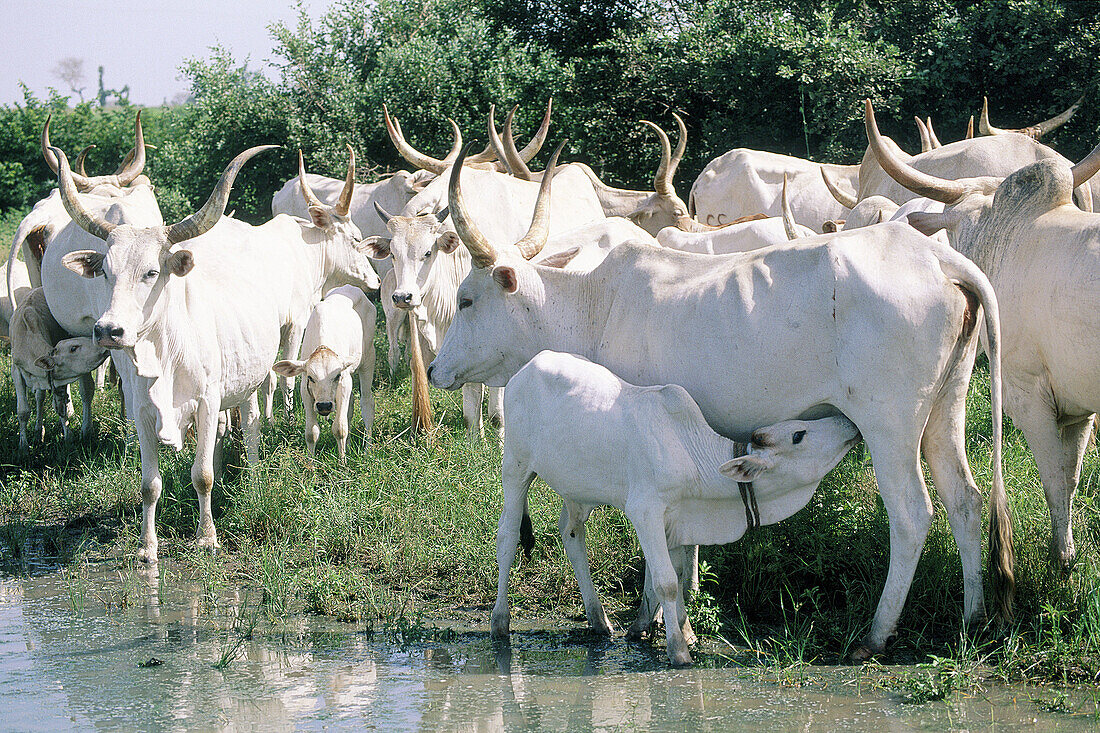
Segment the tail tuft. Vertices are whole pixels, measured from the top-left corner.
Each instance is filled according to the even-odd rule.
[[[411,311],[408,315],[410,355],[410,366],[413,382],[412,431],[414,436],[426,433],[431,433],[433,429],[433,419],[427,377],[419,337],[419,328],[417,318]]]
[[[525,509],[521,522],[520,541],[526,560],[530,561],[535,541],[532,523],[529,514]]]

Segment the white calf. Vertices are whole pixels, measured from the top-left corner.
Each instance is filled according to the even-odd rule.
[[[529,486],[537,474],[566,500],[560,526],[565,547],[579,584],[590,625],[607,634],[611,630],[592,583],[585,549],[584,520],[594,506],[611,505],[623,510],[635,528],[647,565],[647,586],[660,602],[665,620],[669,660],[675,665],[691,664],[688,641],[693,636],[685,613],[681,581],[685,545],[729,543],[740,538],[749,526],[775,523],[797,512],[809,501],[822,477],[835,466],[859,437],[858,429],[844,417],[785,422],[754,432],[752,448],[721,437],[709,427],[695,401],[678,385],[638,387],[625,382],[603,367],[574,355],[543,350],[507,383],[505,412],[511,417],[504,444],[503,470],[504,507],[497,534],[498,596],[491,623],[493,637],[506,637],[509,630],[508,580],[520,535]],[[654,609],[645,602],[637,624],[648,623]]]
[[[333,414],[332,432],[337,441],[340,462],[346,461],[346,446],[352,409],[352,373],[358,374],[360,382],[360,401],[365,433],[364,448],[370,440],[374,411],[372,388],[375,359],[373,340],[375,331],[376,310],[374,305],[358,287],[348,285],[333,289],[315,307],[306,325],[301,350],[311,355],[305,360],[285,360],[274,363],[273,371],[284,377],[304,376],[299,385],[305,416],[305,437],[310,456],[314,454],[320,431],[317,416]]]

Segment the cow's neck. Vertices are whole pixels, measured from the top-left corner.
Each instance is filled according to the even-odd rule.
[[[533,294],[537,305],[534,311],[540,314],[534,330],[526,335],[532,339],[530,358],[544,349],[580,355],[594,361],[607,316],[611,299],[606,292],[607,275],[600,266],[588,273],[570,272],[555,268],[536,266],[539,276],[537,281],[542,290]]]
[[[460,247],[451,253],[438,252],[430,269],[425,283],[421,290],[422,302],[430,329],[438,342],[431,345],[437,351],[442,342],[442,335],[446,333],[457,312],[457,303],[456,290],[471,270],[471,258],[466,247]]]

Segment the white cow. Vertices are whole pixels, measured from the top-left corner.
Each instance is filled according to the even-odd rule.
[[[447,177],[439,177],[408,203],[401,215],[393,215],[378,206],[378,215],[387,222],[391,237],[367,238],[364,243],[373,258],[393,258],[393,269],[383,283],[381,298],[387,314],[387,334],[390,344],[389,358],[391,370],[395,368],[399,357],[398,344],[408,340],[403,321],[391,317],[391,308],[417,315],[422,347],[427,359],[434,358],[455,313],[457,287],[470,270],[470,259],[447,220]],[[472,214],[484,228],[505,241],[516,242],[526,233],[541,184],[522,180],[493,171],[467,168],[471,189],[477,193],[471,200]],[[554,205],[547,227],[551,234],[563,233],[586,223],[604,220],[603,210],[586,175],[576,165],[557,166],[558,148],[548,169],[554,171]],[[476,383],[463,386],[463,412],[470,439],[477,439],[482,433],[481,403],[484,389]],[[502,419],[501,391],[491,390],[489,397],[489,419]],[[454,125],[455,146],[461,148],[461,134]],[[465,155],[460,153],[454,166],[463,166]]]
[[[689,196],[689,205],[696,219],[706,225],[721,226],[743,216],[761,213],[774,217],[781,216],[781,193],[784,174],[788,175],[790,203],[798,221],[815,231],[820,231],[825,221],[843,218],[844,211],[828,193],[818,171],[822,164],[790,156],[742,148],[729,151],[710,162],[695,180]],[[856,191],[858,183],[859,165],[825,165],[848,190]]]
[[[880,652],[895,629],[932,516],[920,460],[922,450],[950,519],[964,567],[964,619],[974,622],[984,615],[981,575],[981,497],[966,463],[964,436],[965,399],[973,362],[980,305],[989,342],[994,416],[994,483],[991,518],[992,566],[1000,615],[1011,614],[1012,572],[1011,535],[1000,465],[1000,353],[996,298],[986,276],[967,258],[899,223],[807,239],[741,254],[705,256],[629,244],[619,246],[588,274],[535,266],[511,249],[498,249],[472,224],[463,204],[457,166],[452,173],[451,218],[475,265],[458,290],[458,312],[428,373],[432,385],[452,390],[470,381],[500,386],[544,348],[583,355],[636,385],[678,383],[686,388],[713,429],[732,439],[746,440],[754,428],[794,417],[805,419],[841,413],[858,426],[867,443],[890,522],[890,568],[872,627],[856,657]]]
[[[32,285],[26,264],[21,260],[17,259],[9,263],[5,263],[0,273],[8,285],[0,296],[0,339],[10,340],[10,324],[16,307],[31,290]],[[9,276],[9,266],[11,271]]]
[[[823,476],[832,469],[859,438],[858,429],[844,417],[785,422],[753,433],[753,449],[718,435],[707,424],[692,397],[679,385],[638,387],[621,380],[605,368],[576,355],[541,351],[509,381],[505,403],[510,419],[504,445],[502,474],[504,505],[497,534],[498,594],[490,628],[494,637],[506,638],[509,631],[508,578],[516,552],[529,486],[537,474],[566,501],[558,528],[579,584],[590,626],[599,633],[611,634],[612,629],[592,583],[586,552],[584,522],[594,506],[611,505],[623,510],[635,528],[646,562],[646,588],[652,589],[664,612],[669,658],[674,666],[692,663],[688,647],[694,637],[685,613],[682,585],[685,575],[682,546],[734,542],[751,526],[773,524],[794,514],[809,501]],[[649,611],[633,630],[648,627],[652,606]]]
[[[952,245],[982,268],[998,293],[1003,331],[1006,410],[1026,439],[1036,459],[1052,520],[1051,558],[1063,571],[1071,568],[1076,556],[1069,511],[1080,475],[1082,457],[1092,430],[1092,417],[1100,408],[1100,337],[1100,294],[1095,285],[1100,276],[1100,214],[1084,212],[1072,205],[1073,190],[1087,183],[1100,168],[1100,147],[1074,167],[1052,158],[1024,167],[1006,178],[986,177],[948,180],[921,173],[880,144],[877,126],[869,103],[867,107],[868,135],[881,163],[899,183],[947,205],[942,213],[910,214],[909,223],[926,233],[946,229]]]
[[[709,232],[686,232],[674,227],[669,227],[661,231],[657,236],[657,241],[664,247],[680,251],[714,255],[736,252],[743,252],[790,241],[782,217],[776,216],[729,225]],[[815,232],[804,226],[797,225],[796,233],[798,237],[814,236]]]
[[[16,308],[11,322],[12,376],[16,396],[20,451],[26,451],[29,447],[26,430],[30,412],[29,394],[34,393],[37,413],[36,440],[41,441],[44,437],[43,414],[43,397],[48,392],[52,393],[55,408],[60,418],[65,440],[70,442],[74,437],[68,425],[73,409],[67,385],[81,379],[82,409],[82,437],[87,438],[92,429],[91,416],[95,384],[90,374],[107,358],[107,351],[93,343],[89,337],[68,338],[51,314],[41,287],[29,291]]]
[[[289,328],[302,322],[330,278],[360,276],[355,248],[360,238],[342,203],[332,208],[316,203],[310,209],[313,223],[282,215],[257,228],[222,216],[236,173],[250,157],[274,146],[260,146],[243,152],[231,162],[203,208],[175,225],[152,227],[116,225],[84,208],[73,187],[67,160],[56,150],[62,164],[58,182],[64,204],[75,222],[106,243],[105,249],[70,252],[64,259],[65,266],[91,280],[103,274],[109,303],[92,330],[98,344],[128,355],[146,387],[132,401],[142,460],[143,522],[139,558],[151,562],[157,559],[155,513],[162,486],[157,454],[158,440],[179,446],[187,427],[194,425],[197,447],[191,474],[200,507],[198,546],[218,547],[210,503],[219,413],[232,407],[243,406],[248,460],[255,461],[258,453],[258,407],[255,390],[267,375]]]
[[[352,375],[358,376],[360,385],[360,402],[365,434],[363,442],[364,449],[369,445],[374,412],[372,387],[375,358],[373,341],[375,330],[376,308],[359,287],[348,285],[331,290],[314,308],[305,328],[301,350],[310,355],[304,360],[285,360],[274,363],[273,370],[286,377],[306,377],[299,384],[305,419],[305,439],[310,456],[314,455],[320,431],[317,416],[333,415],[332,432],[337,441],[340,463],[346,462],[346,447],[353,407],[352,396]]]

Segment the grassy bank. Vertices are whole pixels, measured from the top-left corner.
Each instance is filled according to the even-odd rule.
[[[384,335],[376,336],[379,369],[373,387],[377,408],[373,443],[365,450],[353,439],[346,467],[337,463],[332,435],[323,431],[317,459],[307,458],[300,413],[264,427],[261,464],[245,471],[238,437],[229,445],[227,470],[214,491],[214,515],[225,551],[212,560],[192,548],[198,512],[189,476],[193,448],[160,454],[165,486],[158,521],[162,555],[260,588],[270,613],[304,611],[369,622],[447,616],[486,625],[496,586],[495,533],[501,502],[499,451],[493,439],[473,446],[466,441],[458,395],[433,391],[434,408],[442,426],[434,443],[414,443],[406,433],[411,398],[407,373],[387,374]],[[738,647],[736,658],[780,666],[838,661],[867,629],[885,577],[888,557],[888,523],[865,452],[858,447],[827,477],[809,506],[782,524],[757,531],[732,546],[703,548],[707,569],[695,628],[720,635]],[[1049,518],[1033,460],[1021,435],[1009,426],[1005,444],[1006,481],[1015,516],[1017,624],[1006,633],[982,632],[972,642],[959,638],[962,586],[958,554],[942,508],[935,497],[936,515],[888,661],[926,664],[941,656],[951,662],[916,670],[915,696],[933,697],[974,669],[1003,678],[1071,682],[1094,681],[1100,670],[1100,510],[1096,505],[1097,451],[1090,448],[1073,514],[1080,563],[1068,579],[1057,578],[1047,567]],[[46,442],[20,457],[7,346],[0,349],[0,551],[8,565],[26,556],[28,536],[39,537],[47,554],[78,557],[82,538],[108,544],[130,557],[136,548],[141,513],[138,450],[118,416],[118,394],[110,388],[96,396],[97,436],[86,443],[63,445],[55,416],[49,416]],[[583,621],[583,607],[555,528],[561,501],[537,481],[530,503],[537,542],[533,558],[513,571],[513,617]],[[610,611],[620,627],[628,625],[640,585],[641,557],[629,525],[619,512],[606,509],[594,513],[588,532],[593,574]],[[989,448],[991,441],[987,371],[979,367],[968,403],[968,452],[980,487],[990,486]],[[357,414],[352,437],[362,437]]]

